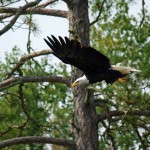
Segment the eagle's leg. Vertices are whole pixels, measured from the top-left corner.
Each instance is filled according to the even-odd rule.
[[[91,96],[91,95],[93,92],[93,87],[92,86],[88,86],[86,89],[85,97],[84,101],[87,106],[89,104],[89,100]]]
[[[125,77],[121,77],[123,78],[119,78],[118,80],[120,83],[124,83],[128,81],[127,80]]]
[[[86,89],[85,97],[84,102],[86,105],[89,105],[90,92],[90,90],[88,89]]]

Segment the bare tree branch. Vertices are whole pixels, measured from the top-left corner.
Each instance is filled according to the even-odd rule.
[[[8,129],[4,131],[2,131],[0,133],[1,138],[3,136],[12,130],[16,128],[19,130],[20,130],[18,135],[19,137],[21,133],[24,128],[28,122],[28,117],[26,121],[25,119],[25,123],[24,121],[21,125],[17,126],[16,125],[12,126],[12,125],[6,128]]]
[[[135,116],[143,116],[150,117],[150,110],[138,110],[125,112],[116,110],[108,112],[105,112],[98,116],[98,120],[100,123],[103,119],[104,120],[108,118],[120,116],[124,115]]]
[[[144,21],[145,17],[145,7],[144,9],[145,2],[146,1],[142,0],[142,19],[141,19],[139,27],[141,28],[142,25]]]
[[[68,16],[68,11],[67,11],[52,9],[41,8],[37,7],[38,8],[29,8],[21,13],[20,15],[30,14],[33,13],[31,14],[45,15],[58,17],[67,18]],[[3,8],[4,7],[0,7],[0,13],[13,13],[13,14],[19,11],[20,8],[5,7]]]
[[[39,5],[37,6],[40,7],[45,7],[56,2],[57,1],[59,0],[49,0],[47,1],[46,2]]]
[[[8,127],[6,131],[0,131],[0,135],[1,137],[9,132],[14,128],[12,127]]]
[[[0,18],[1,21],[4,19],[8,18],[14,15],[12,13],[8,13],[8,14],[1,15]]]
[[[20,0],[13,1],[9,0],[9,1],[9,2],[8,1],[8,0],[6,1],[5,2],[4,4],[3,1],[4,0],[1,0],[1,4],[2,2],[1,6],[5,7],[9,5],[13,4],[20,1]],[[6,5],[5,3],[7,2],[8,2]]]
[[[71,6],[73,2],[72,0],[61,0],[63,1],[69,6],[70,5]]]
[[[1,91],[16,85],[29,82],[56,82],[65,84],[70,87],[70,80],[62,77],[54,76],[53,77],[47,76],[29,76],[15,77],[11,77],[16,70],[19,70],[22,65],[28,60],[35,57],[43,55],[51,54],[52,52],[49,48],[48,50],[44,50],[38,51],[32,53],[21,57],[21,58],[17,64],[16,64],[12,70],[8,75],[8,76],[5,80],[0,83],[0,91]]]
[[[95,107],[96,106],[101,106],[99,107],[103,106],[103,105],[108,103],[110,101],[106,99],[104,99],[98,98],[100,99],[95,99],[94,102]]]
[[[16,12],[16,14],[12,19],[9,24],[8,24],[1,30],[0,31],[0,35],[4,34],[6,32],[14,25],[16,21],[19,17],[27,8],[37,5],[39,3],[40,3],[41,0],[37,0],[26,4],[17,11],[19,12]],[[2,9],[1,7],[0,9]]]
[[[101,5],[98,15],[95,20],[90,23],[90,26],[94,24],[99,21],[103,8],[104,4],[106,0],[103,0],[102,4],[101,2]]]
[[[10,75],[14,75],[12,74],[17,70],[28,60],[32,58],[44,55],[51,54],[52,52],[52,50],[48,49],[47,50],[43,50],[34,52],[27,55],[21,57],[19,61],[16,65],[15,67],[14,65],[14,67],[10,73],[8,73],[8,75],[6,79],[10,78],[12,76]]]
[[[32,122],[38,126],[39,126],[38,122],[31,117],[29,113],[25,104],[23,93],[23,83],[22,83],[20,84],[19,85],[18,90],[20,102],[21,103],[21,107],[23,111],[27,117],[27,119],[31,120]],[[20,73],[21,77],[20,75],[21,78],[23,74],[22,73],[20,69]]]
[[[142,145],[143,150],[146,150],[147,149],[145,144],[146,144],[142,138],[139,132],[137,127],[133,124],[132,125],[133,127]]]
[[[67,147],[69,147],[74,150],[76,149],[76,146],[74,142],[62,139],[56,138],[45,137],[35,136],[26,136],[28,137],[23,137],[15,138],[7,140],[0,142],[0,148],[4,148],[5,147],[14,145],[19,144],[26,144],[37,143],[52,144],[59,145]]]
[[[0,83],[0,91],[2,91],[6,89],[14,86],[19,84],[33,82],[54,82],[66,84],[69,88],[71,84],[69,79],[67,78],[65,78],[57,76],[23,76],[21,77],[12,77]]]

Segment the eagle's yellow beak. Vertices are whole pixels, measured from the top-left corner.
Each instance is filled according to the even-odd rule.
[[[74,87],[78,85],[77,82],[74,82],[74,84],[73,82],[71,86]]]

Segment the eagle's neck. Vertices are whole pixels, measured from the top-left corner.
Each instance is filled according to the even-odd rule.
[[[88,79],[85,75],[81,77],[76,80],[80,80],[80,85],[88,85],[89,83],[89,81]]]

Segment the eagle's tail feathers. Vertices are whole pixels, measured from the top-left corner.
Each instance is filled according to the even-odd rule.
[[[132,68],[128,66],[129,67],[117,65],[112,65],[112,70],[114,70],[118,71],[122,74],[124,75],[134,72],[141,72],[141,70],[138,70],[134,68]]]

